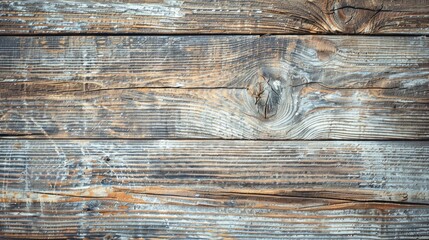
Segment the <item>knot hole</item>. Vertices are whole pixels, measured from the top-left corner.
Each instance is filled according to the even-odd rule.
[[[249,88],[250,93],[253,98],[255,106],[260,116],[264,119],[268,119],[274,117],[278,113],[281,102],[283,97],[284,87],[284,83],[280,77],[266,72],[262,72],[257,78],[256,82]]]

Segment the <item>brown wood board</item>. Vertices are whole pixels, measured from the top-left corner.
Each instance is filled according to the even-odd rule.
[[[427,37],[340,37],[322,36],[261,37],[253,36],[147,37],[96,37],[55,36],[51,37],[3,37],[0,51],[2,75],[0,82],[1,110],[0,135],[45,138],[140,138],[263,139],[427,139],[429,135],[428,93],[429,85],[429,50]]]
[[[63,0],[45,1],[32,0],[26,1],[17,1],[5,0],[0,3],[0,34],[129,34],[133,33],[144,34],[339,34],[429,34],[429,4],[427,0],[362,1],[340,0],[237,0],[233,1],[227,0],[210,1],[202,0],[152,0],[146,1],[124,0],[67,1]]]
[[[14,1],[0,1],[0,191],[0,239],[365,239],[429,239],[429,39],[429,0],[378,0],[368,1],[332,0],[214,0],[94,0]]]
[[[429,148],[426,142],[381,141],[331,142],[281,141],[163,140],[4,140],[0,142],[0,157],[2,184],[1,236],[8,238],[33,238],[108,237],[208,238],[311,238],[320,239],[345,238],[368,239],[376,237],[391,238],[427,237],[429,216],[427,187],[429,179],[426,173],[429,169]]]

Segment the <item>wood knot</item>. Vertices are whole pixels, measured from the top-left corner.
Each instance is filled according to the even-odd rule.
[[[101,158],[103,159],[102,160],[106,162],[110,162],[111,160],[109,156],[105,156]]]
[[[101,180],[101,184],[104,185],[111,185],[113,181],[111,178],[104,178]]]
[[[257,112],[260,118],[265,120],[268,119],[272,120],[283,115],[290,102],[288,89],[289,83],[288,74],[289,66],[279,67],[275,67],[270,65],[262,66],[260,69],[254,76],[251,83],[247,89],[250,97],[249,106]]]
[[[303,74],[302,70],[286,62],[280,61],[282,62],[267,62],[262,65],[248,78],[249,84],[247,88],[247,93],[245,99],[245,107],[252,117],[259,119],[261,124],[266,124],[274,126],[291,122],[295,119],[299,105],[298,92],[294,90],[293,83],[298,81]]]
[[[335,28],[331,30],[335,32],[354,33],[372,33],[377,27],[377,23],[379,23],[379,15],[384,9],[383,5],[377,5],[372,1],[362,1],[358,2],[349,0],[338,0],[333,2],[329,7],[328,5],[327,13],[328,19],[331,23],[331,25]]]
[[[90,207],[88,206],[83,209],[83,210],[87,212],[90,212],[94,210]]]
[[[90,201],[83,207],[83,211],[86,212],[90,213],[98,210],[99,206],[100,206],[100,202],[98,201]]]
[[[407,193],[403,193],[402,195],[401,193],[401,197],[400,201],[407,201],[408,199],[408,194]]]
[[[103,238],[103,240],[112,240],[116,239],[114,235],[110,233],[108,234],[106,234]]]
[[[248,88],[250,94],[254,100],[254,104],[256,107],[259,114],[265,119],[269,119],[277,114],[282,100],[283,90],[283,86],[284,84],[281,79],[277,77],[266,72],[263,72],[257,79],[257,81],[252,86]]]

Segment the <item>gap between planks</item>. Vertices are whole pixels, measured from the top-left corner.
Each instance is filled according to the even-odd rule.
[[[151,138],[125,137],[60,137],[48,138],[43,134],[0,134],[0,139],[9,140],[28,140],[32,141],[47,140],[53,141],[70,140],[76,141],[81,140],[100,140],[113,141],[117,140],[142,141],[157,141],[161,140],[172,141],[228,141],[263,142],[318,142],[322,141],[327,142],[384,142],[405,142],[409,143],[416,142],[428,142],[429,138],[414,139],[412,138],[373,139],[369,138],[367,139],[363,138],[359,139],[316,139],[289,139],[275,138],[271,139],[263,138],[254,138],[250,139],[242,138],[244,139],[234,138],[182,138],[184,137],[176,138],[157,138],[149,137]],[[45,137],[38,137],[24,138],[27,136],[37,136],[39,135]]]

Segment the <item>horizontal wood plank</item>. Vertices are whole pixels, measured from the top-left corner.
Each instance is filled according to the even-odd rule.
[[[47,233],[51,238],[90,237],[124,238],[132,237],[199,238],[309,238],[319,239],[350,238],[357,239],[426,237],[428,232],[429,212],[429,196],[427,192],[429,163],[429,146],[424,142],[358,142],[230,141],[209,140],[205,141],[152,140],[148,141],[126,140],[1,140],[0,145],[0,176],[2,187],[0,206],[1,236],[7,238],[45,238]]]
[[[51,194],[47,193],[10,192],[18,198],[27,200],[27,202],[10,202],[2,203],[2,210],[0,214],[1,237],[7,239],[45,239],[49,237],[55,239],[132,239],[136,238],[177,239],[331,239],[345,238],[352,239],[427,239],[429,230],[429,207],[425,206],[372,203],[358,203],[346,201],[262,196],[248,194],[212,193],[196,193],[198,197],[169,195],[176,190],[167,190],[167,193],[152,193],[145,190],[136,190],[109,188],[98,188],[89,190],[94,197],[88,197],[83,192],[81,197],[68,193]]]
[[[324,37],[302,36],[280,37],[226,36],[174,37],[67,37],[2,37],[0,86],[0,135],[7,136],[66,138],[209,138],[244,139],[427,139],[429,135],[429,50],[427,37]]]
[[[313,33],[324,34],[331,33],[362,34],[429,34],[429,2],[425,0],[365,1],[335,0],[291,0],[287,1],[277,0],[239,0],[235,1],[223,0],[215,1],[193,0],[172,0],[164,1],[160,0],[140,1],[121,0],[67,1],[62,0],[48,1],[31,0],[27,1],[17,1],[5,0],[0,3],[0,34],[53,34],[76,33],[131,33],[160,34],[164,33],[173,34],[258,34],[275,33],[279,34],[298,33]]]
[[[104,138],[177,139],[190,138],[213,139],[333,139],[429,139],[429,123],[428,99],[401,95],[401,90],[335,90],[323,88],[319,85],[308,86],[285,91],[283,102],[270,108],[268,101],[276,101],[269,98],[259,101],[245,89],[155,89],[111,90],[90,92],[28,96],[23,96],[15,92],[18,96],[0,100],[0,110],[2,117],[0,121],[0,135],[5,137],[48,138]]]
[[[245,88],[261,79],[263,73],[268,77],[276,74],[292,85],[297,85],[312,82],[320,83],[328,87],[355,88],[401,88],[405,90],[413,86],[426,86],[429,78],[429,40],[425,37],[373,37],[351,36],[275,36],[269,37],[247,36],[85,36],[46,36],[44,37],[0,37],[0,82],[63,82],[86,83],[69,86],[74,89],[98,89],[123,87],[181,87],[185,88],[200,87],[212,88],[219,87],[241,87]],[[27,86],[28,91],[42,90]],[[47,91],[54,86],[48,86]]]

